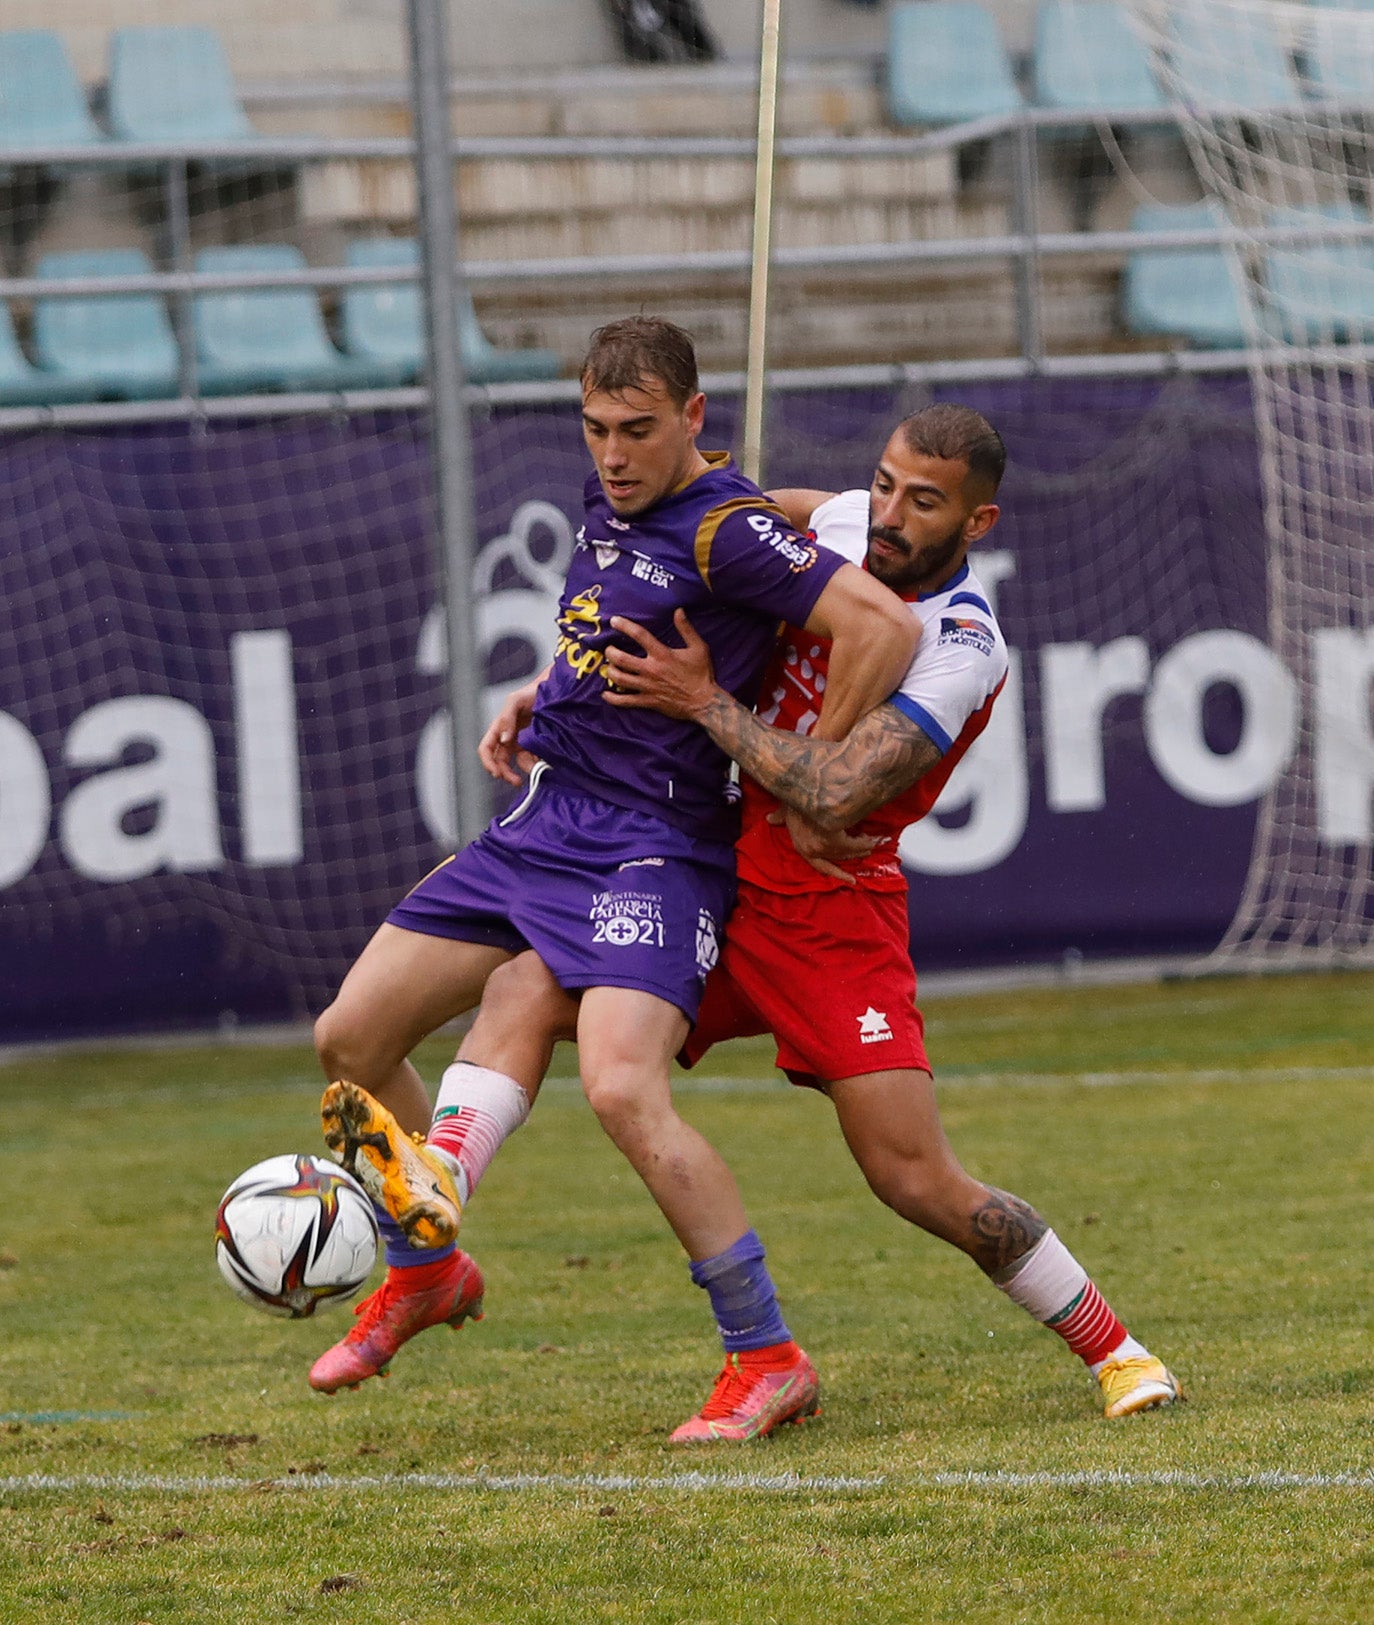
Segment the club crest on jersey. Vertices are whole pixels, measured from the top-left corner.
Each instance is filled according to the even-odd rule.
[[[970,648],[984,655],[991,655],[995,645],[994,635],[984,623],[972,618],[949,615],[941,615],[938,644],[951,643]]]
[[[599,568],[604,570],[610,568],[619,556],[621,550],[615,542],[595,541],[593,547]]]

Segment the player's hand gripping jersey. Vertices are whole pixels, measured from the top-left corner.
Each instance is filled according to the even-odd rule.
[[[709,647],[719,684],[752,708],[781,621],[804,624],[827,582],[848,557],[798,533],[722,453],[709,453],[709,468],[641,515],[617,517],[594,476],[586,482],[586,514],[560,604],[559,638],[550,676],[540,685],[531,723],[519,742],[550,765],[555,782],[630,809],[651,813],[694,839],[729,843],[737,834],[736,809],[727,794],[730,762],[701,728],[646,709],[623,709],[604,703],[606,646],[615,643],[638,654],[638,646],[613,632],[608,622],[615,614],[631,618],[674,647],[681,646],[672,615],[680,605]]]
[[[906,889],[896,850],[900,831],[929,812],[959,760],[985,726],[1009,668],[1006,647],[984,589],[967,565],[935,593],[908,597],[911,612],[924,624],[919,649],[891,703],[913,720],[943,753],[940,762],[909,788],[855,826],[854,834],[878,836],[881,842],[868,857],[844,865],[865,888],[894,891]],[[779,802],[747,777],[744,781],[743,831],[737,847],[738,877],[771,892],[794,893],[839,889],[844,883],[817,871],[797,854],[785,827],[767,822]],[[772,726],[806,736],[818,720],[826,679],[830,644],[789,623],[764,683],[758,717]],[[841,493],[817,507],[812,517],[813,534],[827,552],[862,565],[867,551],[869,495],[865,489]]]

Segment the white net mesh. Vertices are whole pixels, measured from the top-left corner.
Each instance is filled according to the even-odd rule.
[[[1374,246],[1370,210],[1371,144],[1374,139],[1374,9],[1255,0],[1131,0],[1132,18],[1149,45],[1157,76],[1175,104],[1199,175],[1240,236],[1231,260],[1249,332],[1265,506],[1270,643],[1296,681],[1303,725],[1288,769],[1264,799],[1244,898],[1216,956],[1229,961],[1367,959],[1374,955],[1374,828],[1371,823],[1374,741],[1369,708],[1374,642],[1369,623],[1374,574]],[[1322,240],[1281,233],[1326,231]]]

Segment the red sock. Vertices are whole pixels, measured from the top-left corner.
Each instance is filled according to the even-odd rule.
[[[1065,1340],[1071,1350],[1091,1366],[1103,1360],[1127,1337],[1127,1331],[1090,1279],[1080,1294],[1060,1316],[1045,1323]]]
[[[424,1291],[441,1285],[452,1275],[457,1255],[456,1251],[446,1250],[443,1257],[429,1262],[422,1262],[401,1266],[389,1265],[385,1284],[410,1292]]]
[[[740,1367],[769,1372],[787,1369],[798,1361],[802,1352],[797,1344],[790,1340],[756,1349],[739,1351],[737,1358]]]

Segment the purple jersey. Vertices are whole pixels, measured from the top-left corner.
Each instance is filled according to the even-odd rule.
[[[710,453],[707,470],[644,512],[623,520],[614,513],[595,475],[586,483],[586,514],[560,603],[559,638],[551,672],[539,689],[531,723],[519,742],[551,765],[557,782],[632,810],[648,812],[696,840],[732,841],[737,830],[728,791],[729,760],[700,727],[645,709],[622,710],[605,702],[605,649],[614,644],[638,654],[638,646],[613,632],[608,623],[615,614],[633,619],[670,646],[681,646],[672,617],[680,606],[710,649],[718,684],[751,709],[781,623],[804,625],[827,582],[844,561],[794,530],[724,453]]]

